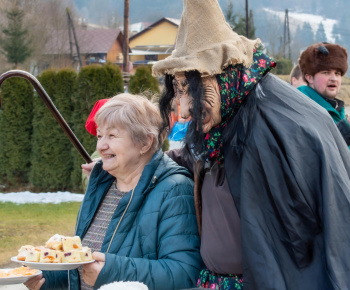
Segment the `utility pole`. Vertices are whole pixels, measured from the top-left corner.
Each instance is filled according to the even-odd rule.
[[[284,35],[283,48],[283,52],[285,59],[286,57],[286,50],[288,46],[288,58],[291,59],[291,55],[290,40],[290,33],[289,22],[288,9],[286,9],[285,12],[284,30]]]
[[[249,38],[249,11],[248,4],[248,0],[246,0],[246,8],[245,6],[246,14],[246,20],[245,18],[246,22],[246,37]]]
[[[76,50],[78,59],[80,65],[80,69],[82,67],[82,63],[80,54],[79,47],[76,35],[73,21],[72,21],[69,8],[66,8],[66,10],[68,21],[68,32],[69,36],[70,52],[72,60],[72,63],[74,66],[75,60],[76,62],[75,57],[73,54],[73,46],[72,48],[73,43],[72,38],[72,34],[73,34],[75,46],[76,46]]]
[[[123,52],[123,72],[128,72],[129,51],[129,27],[129,0],[124,0],[124,33]]]

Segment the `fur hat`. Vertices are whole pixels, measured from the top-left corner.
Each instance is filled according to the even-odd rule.
[[[241,64],[249,68],[253,60],[253,51],[259,44],[261,40],[250,40],[235,33],[227,23],[217,0],[184,0],[184,8],[175,44],[175,49],[170,56],[163,60],[159,61],[153,65],[153,75],[160,76],[167,74],[173,75],[178,72],[197,70],[204,76],[210,76],[222,73],[224,69],[230,65]]]
[[[85,125],[86,130],[91,134],[95,136],[97,135],[97,126],[94,119],[97,112],[109,99],[101,99],[96,102],[92,110],[89,115]]]
[[[317,73],[321,71],[333,69],[340,70],[342,75],[343,76],[347,71],[348,67],[347,56],[348,58],[347,50],[343,47],[337,44],[323,43],[318,43],[311,45],[305,50],[301,54],[299,60],[299,64],[304,77],[304,79],[306,74],[313,76]]]

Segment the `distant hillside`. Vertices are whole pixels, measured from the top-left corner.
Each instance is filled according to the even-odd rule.
[[[288,8],[290,11],[307,13],[324,16],[322,17],[337,19],[342,11],[349,11],[349,0],[335,0],[331,1],[325,0],[292,0],[249,0],[249,8],[253,10],[258,10],[262,8],[270,8],[279,11],[283,11]],[[130,18],[131,22],[155,21],[163,17],[181,18],[183,4],[183,0],[132,0],[130,3]],[[93,22],[99,21],[98,16],[114,11],[118,16],[122,17],[124,9],[124,0],[73,0],[80,13],[84,14],[85,17],[89,18],[88,20]],[[243,13],[245,1],[232,1],[235,7]],[[224,11],[231,0],[219,0],[218,1]]]
[[[289,57],[285,48],[289,44],[284,37],[284,24],[285,10],[288,9],[289,13],[290,42],[291,52],[291,59],[296,63],[301,51],[314,42],[335,42],[345,46],[350,52],[350,17],[348,17],[348,13],[350,6],[350,0],[335,0],[331,1],[325,0],[249,0],[249,10],[253,10],[255,29],[255,37],[260,38],[265,46],[267,53],[273,56],[282,56]],[[73,0],[75,4],[78,15],[84,18],[87,22],[110,27],[119,27],[123,25],[124,5],[124,0]],[[130,23],[145,22],[154,22],[164,17],[176,18],[180,20],[183,7],[183,0],[130,0],[129,7]],[[232,2],[235,13],[245,14],[245,1],[227,0],[219,0],[219,3],[225,15],[229,3]]]

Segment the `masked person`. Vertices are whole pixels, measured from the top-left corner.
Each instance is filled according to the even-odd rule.
[[[192,117],[185,139],[185,148],[167,152],[175,161],[191,170],[194,175],[196,214],[201,236],[201,254],[206,267],[201,272],[197,286],[201,288],[254,290],[258,289],[295,290],[306,289],[311,290],[350,289],[350,223],[350,153],[334,123],[327,113],[311,100],[288,84],[268,72],[276,65],[273,60],[258,50],[259,40],[250,40],[236,34],[226,22],[217,0],[184,0],[184,8],[174,50],[171,56],[155,64],[152,71],[155,76],[165,76],[166,86],[160,100],[160,108],[166,127],[173,100],[177,99],[181,106],[181,118]]]

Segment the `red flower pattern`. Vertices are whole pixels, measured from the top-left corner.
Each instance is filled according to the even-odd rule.
[[[276,66],[276,64],[272,59],[260,52],[254,50],[252,67],[248,69],[241,65],[229,66],[222,74],[216,76],[220,90],[221,100],[221,110],[222,122],[214,128],[213,127],[205,137],[204,148],[205,155],[207,159],[216,161],[220,164],[222,163],[224,158],[222,150],[223,145],[222,134],[223,130],[226,125],[234,116],[245,98],[262,78],[271,68]]]

